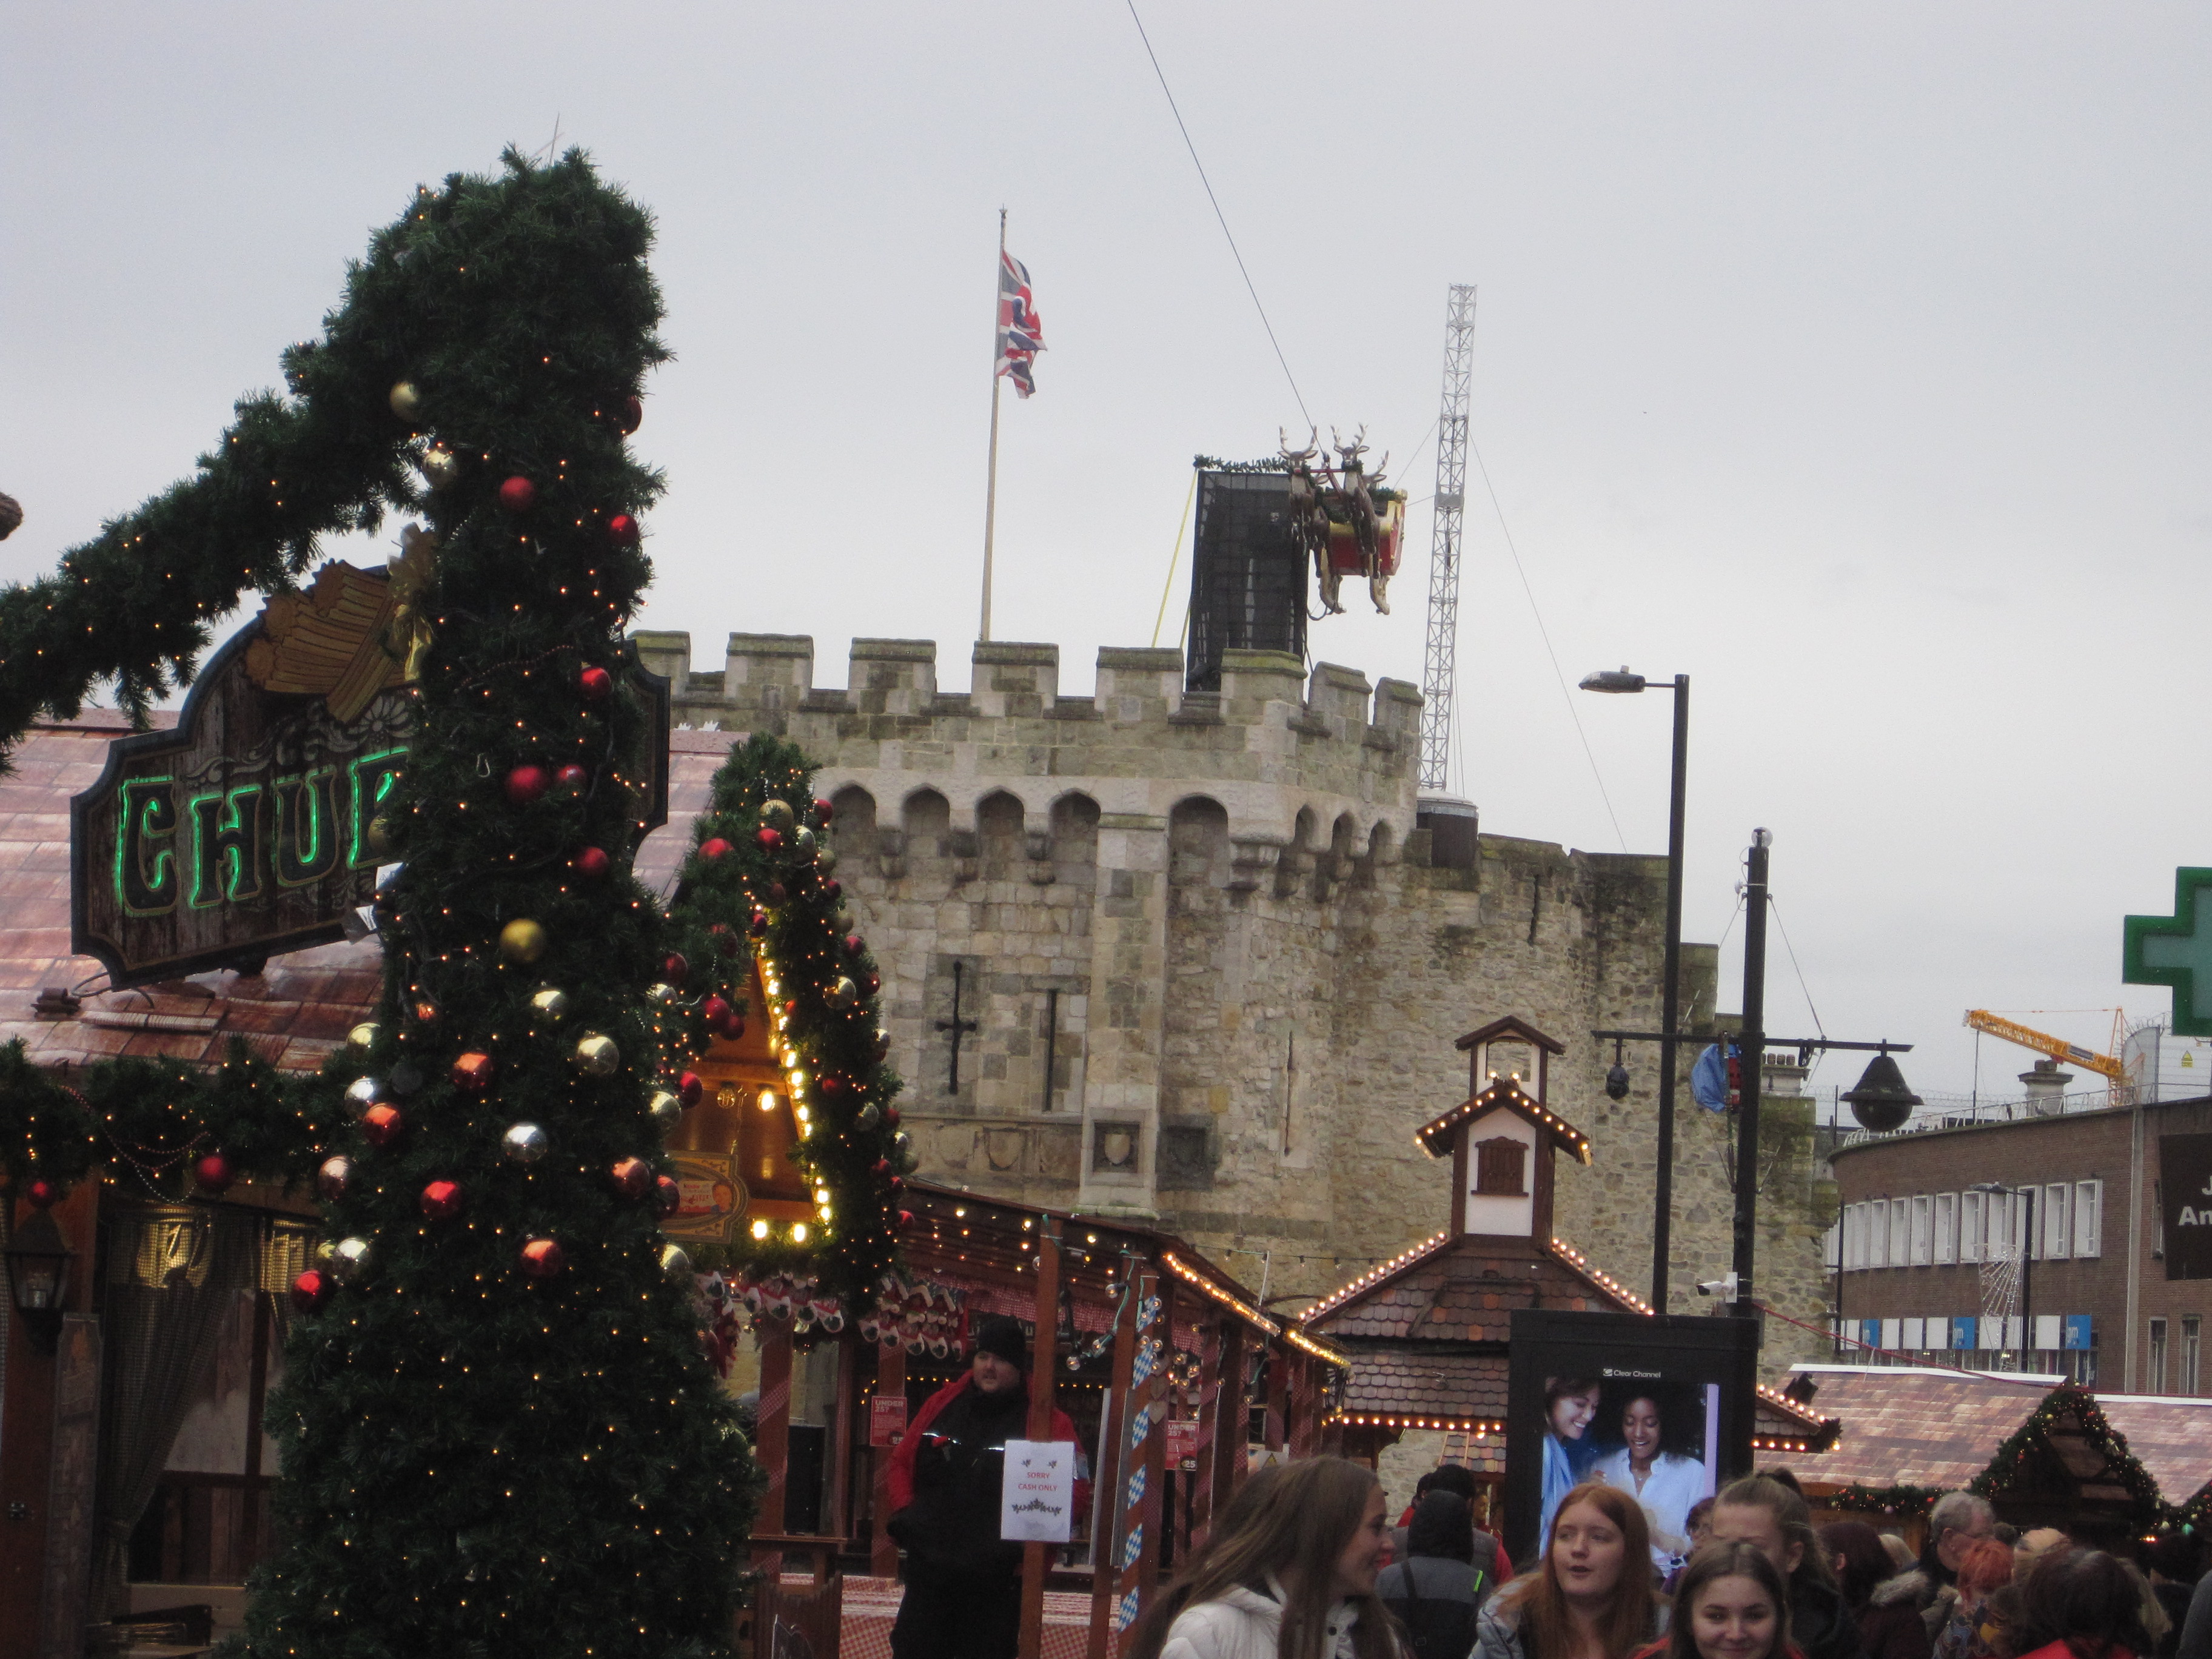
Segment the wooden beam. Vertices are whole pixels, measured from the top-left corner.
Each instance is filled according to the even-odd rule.
[[[871,1449],[873,1480],[873,1502],[872,1517],[871,1572],[878,1577],[896,1577],[898,1561],[897,1546],[886,1528],[890,1516],[890,1469],[895,1447],[877,1447]],[[907,1352],[902,1342],[878,1346],[876,1364],[876,1395],[904,1400]]]
[[[1264,1443],[1271,1449],[1282,1450],[1286,1445],[1286,1438],[1290,1358],[1294,1351],[1285,1343],[1271,1343],[1267,1351],[1267,1389],[1266,1405]]]
[[[1195,1468],[1190,1477],[1189,1528],[1184,1541],[1184,1562],[1203,1545],[1210,1531],[1214,1500],[1219,1425],[1218,1400],[1222,1393],[1223,1322],[1209,1316],[1200,1328],[1199,1341],[1200,1365],[1200,1393],[1196,1410],[1197,1425]]]
[[[1101,1435],[1096,1467],[1100,1494],[1094,1528],[1092,1605],[1086,1659],[1107,1659],[1113,1646],[1112,1621],[1120,1557],[1126,1534],[1125,1496],[1127,1474],[1132,1465],[1128,1452],[1133,1370],[1137,1348],[1137,1314],[1139,1292],[1133,1268],[1125,1264],[1131,1278],[1116,1315],[1112,1376],[1101,1414]]]
[[[1216,1514],[1231,1502],[1249,1473],[1249,1406],[1245,1382],[1248,1329],[1240,1320],[1222,1320],[1213,1429],[1215,1448],[1211,1497],[1212,1509]]]
[[[1031,1345],[1028,1437],[1039,1442],[1051,1439],[1056,1352],[1060,1253],[1059,1223],[1049,1216],[1040,1218],[1036,1272],[1035,1331]],[[1042,1600],[1049,1553],[1056,1547],[1038,1540],[1024,1544],[1018,1659],[1042,1659]]]
[[[852,1478],[857,1440],[856,1423],[859,1393],[860,1340],[856,1332],[848,1328],[836,1340],[837,1358],[832,1421],[827,1438],[827,1453],[831,1463],[829,1511],[824,1533],[848,1540],[856,1534],[853,1508]]]
[[[783,1532],[786,1514],[793,1355],[789,1327],[772,1321],[760,1333],[761,1363],[759,1397],[756,1417],[757,1452],[767,1475],[767,1484],[755,1523],[755,1534],[779,1534]],[[755,1554],[755,1566],[772,1577],[781,1573],[782,1560],[780,1552]]]

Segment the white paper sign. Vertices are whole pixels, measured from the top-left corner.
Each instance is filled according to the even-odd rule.
[[[1076,1447],[1073,1443],[1011,1440],[1006,1443],[1002,1492],[1001,1537],[1003,1540],[1063,1542],[1070,1540],[1074,1501]]]

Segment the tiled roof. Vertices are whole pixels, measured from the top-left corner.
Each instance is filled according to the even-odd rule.
[[[1516,1309],[1537,1307],[1581,1311],[1640,1311],[1565,1259],[1551,1252],[1509,1253],[1464,1236],[1438,1243],[1340,1303],[1323,1302],[1308,1321],[1316,1330],[1337,1340],[1390,1339],[1507,1341],[1512,1313]]]
[[[1513,1079],[1493,1079],[1480,1092],[1417,1129],[1416,1139],[1432,1157],[1442,1157],[1451,1149],[1452,1132],[1462,1123],[1499,1109],[1514,1111],[1546,1133],[1554,1144],[1586,1165],[1591,1162],[1590,1142],[1577,1128],[1522,1091]]]
[[[2014,1433],[2057,1383],[2048,1376],[2028,1378],[1899,1367],[1863,1368],[1796,1366],[1820,1386],[1814,1407],[1820,1414],[1842,1419],[1844,1431],[1838,1448],[1824,1459],[1814,1477],[1823,1482],[1957,1487],[1982,1473],[2002,1442]],[[2169,1502],[2179,1504],[2212,1480],[2212,1397],[2199,1402],[2100,1394],[2098,1405]]]
[[[98,962],[70,954],[70,799],[98,781],[110,741],[127,731],[118,714],[94,710],[76,722],[35,727],[13,751],[14,773],[0,780],[0,1043],[21,1038],[33,1060],[42,1065],[78,1064],[120,1054],[171,1057],[193,1063],[217,1063],[234,1037],[242,1037],[261,1058],[285,1070],[313,1071],[373,1009],[381,987],[381,951],[375,941],[334,944],[271,958],[258,978],[220,969],[125,992],[89,992],[75,1018],[35,1018],[32,1001],[45,987],[71,988],[102,977]],[[709,780],[737,733],[678,731],[672,734],[670,823],[648,838],[637,857],[637,873],[650,887],[665,888],[690,841],[690,823],[706,801]],[[173,724],[173,714],[158,714],[156,726]]]

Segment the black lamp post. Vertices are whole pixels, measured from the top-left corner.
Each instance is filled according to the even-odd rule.
[[[40,1352],[51,1354],[57,1350],[75,1252],[69,1248],[50,1212],[37,1209],[15,1233],[4,1253],[13,1303]]]
[[[1674,694],[1662,1016],[1651,1304],[1662,1315],[1667,1311],[1671,1242],[1672,1172],[1677,1068],[1686,751],[1690,679],[1686,674],[1657,683]],[[1579,683],[1583,690],[1613,694],[1640,694],[1654,683],[1624,668],[1590,674]],[[1628,1079],[1616,1045],[1615,1062],[1607,1079],[1607,1094],[1617,1099],[1626,1096]]]
[[[2025,1225],[2020,1242],[2020,1286],[2023,1340],[2019,1351],[2021,1370],[2032,1370],[2031,1354],[2036,1350],[2031,1293],[2031,1272],[2035,1244],[2035,1214],[2038,1188],[2033,1186],[2015,1188],[1993,1181],[1973,1185],[1968,1190],[1990,1194],[2027,1198]]]

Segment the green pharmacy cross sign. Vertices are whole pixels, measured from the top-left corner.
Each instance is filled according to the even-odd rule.
[[[2212,1036],[2212,868],[2182,867],[2176,870],[2172,916],[2129,915],[2124,920],[2123,981],[2128,984],[2165,985],[2172,990],[2172,1030],[2179,1035]]]

